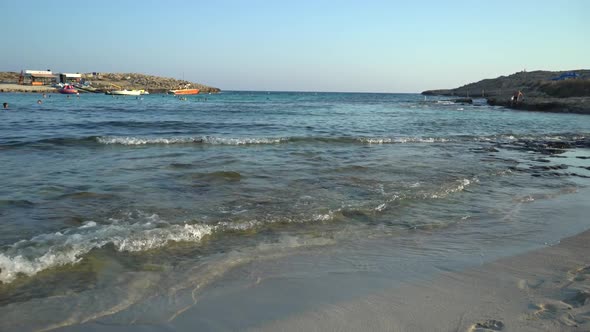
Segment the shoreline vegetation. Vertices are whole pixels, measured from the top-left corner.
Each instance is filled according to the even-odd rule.
[[[84,73],[81,77],[92,82],[92,86],[102,91],[117,89],[138,90],[146,90],[152,93],[165,93],[169,90],[183,88],[188,86],[199,89],[201,93],[217,93],[221,91],[219,88],[209,86],[184,80],[136,73],[101,73],[97,76],[90,73]],[[0,72],[0,92],[35,93],[50,93],[57,92],[57,88],[47,85],[36,86],[28,85],[21,85],[17,84],[20,73],[14,72]]]
[[[590,114],[590,70],[573,70],[569,71],[546,71],[518,72],[508,76],[501,76],[497,78],[483,80],[452,89],[428,90],[421,93],[424,95],[456,97],[458,102],[471,103],[474,98],[486,98],[488,104],[507,107],[513,109],[536,111]],[[519,91],[525,95],[519,102],[512,102],[511,97]]]

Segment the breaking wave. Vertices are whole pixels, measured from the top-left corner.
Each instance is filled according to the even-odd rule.
[[[195,144],[228,145],[245,145],[268,144],[274,144],[300,142],[311,142],[344,143],[355,144],[353,143],[372,144],[435,143],[443,143],[453,140],[449,138],[425,137],[342,137],[300,137],[278,138],[236,138],[207,136],[199,137],[172,137],[166,138],[162,137],[158,138],[133,137],[105,136],[103,137],[96,137],[96,141],[101,144],[112,145],[125,145],[129,146],[140,145],[163,144]]]
[[[54,233],[38,235],[28,240],[22,240],[12,245],[0,253],[0,282],[5,283],[10,283],[20,275],[32,276],[41,271],[46,269],[80,262],[85,255],[94,249],[102,248],[107,245],[113,245],[116,250],[122,252],[134,252],[145,251],[160,248],[171,242],[198,242],[204,237],[211,234],[215,231],[215,227],[203,224],[170,224],[162,219],[157,215],[147,215],[140,212],[140,221],[134,222],[133,217],[126,220],[117,220],[111,219],[111,224],[98,224],[93,221],[89,221],[78,227]]]
[[[49,146],[74,146],[109,145],[132,146],[189,144],[245,146],[250,145],[268,145],[290,143],[315,143],[320,142],[334,144],[367,144],[371,145],[388,144],[432,144],[464,142],[476,142],[506,144],[557,142],[565,142],[586,147],[590,145],[590,135],[581,134],[521,135],[508,133],[493,135],[461,135],[441,137],[415,136],[383,136],[379,137],[359,136],[310,136],[288,137],[233,137],[211,136],[170,136],[166,137],[134,136],[102,136],[49,138],[36,141],[8,141],[0,142],[0,148],[17,148],[23,146],[29,146],[45,148]]]
[[[165,247],[174,242],[189,242],[198,243],[206,237],[216,233],[231,232],[242,232],[277,223],[303,223],[308,219],[302,218],[267,218],[236,222],[224,221],[213,224],[204,224],[185,222],[181,224],[172,224],[162,219],[156,214],[147,214],[140,211],[128,214],[122,219],[109,219],[107,224],[100,224],[94,221],[88,221],[78,227],[66,229],[60,232],[39,235],[27,240],[22,240],[4,248],[0,252],[0,283],[10,283],[20,276],[32,276],[44,270],[81,262],[85,255],[96,249],[111,245],[117,252],[142,252]],[[333,216],[333,212],[323,215],[314,215],[310,221],[329,221]]]
[[[410,143],[443,143],[453,141],[449,138],[443,138],[425,137],[427,138],[419,137],[399,137],[397,138],[359,138],[358,140],[363,143],[372,144],[392,144],[399,143],[397,144]]]
[[[188,144],[195,143],[219,145],[243,145],[266,144],[277,144],[287,140],[286,139],[280,138],[228,138],[207,136],[201,137],[181,137],[159,138],[133,137],[103,136],[105,137],[96,137],[96,141],[101,144],[128,145],[139,145],[162,144]]]
[[[414,136],[357,137],[350,137],[346,136],[338,137],[321,137],[315,136],[293,137],[221,137],[211,136],[189,137],[144,137],[122,136],[101,136],[93,138],[97,143],[107,145],[116,145],[133,146],[163,144],[193,144],[216,145],[258,145],[290,143],[314,143],[318,142],[338,144],[407,144],[414,143],[433,144],[455,142],[474,142],[472,141],[491,143],[510,143],[538,141],[541,142],[570,141],[577,142],[589,140],[588,136],[582,135],[560,134],[532,136],[534,135],[501,134],[497,135],[432,137]]]
[[[409,199],[442,199],[453,193],[461,192],[474,183],[480,182],[477,178],[452,180],[430,191],[421,191],[408,195],[386,195],[385,200],[354,206],[348,206],[322,212],[315,212],[309,216],[277,217],[269,216],[257,219],[238,221],[223,221],[213,224],[206,224],[187,221],[180,224],[167,222],[157,215],[140,212],[129,213],[120,219],[111,218],[104,225],[89,220],[80,226],[53,233],[39,235],[27,240],[22,240],[0,250],[0,283],[9,283],[15,280],[19,275],[32,276],[43,270],[80,262],[92,250],[110,246],[120,252],[142,252],[164,247],[173,242],[188,242],[199,243],[203,238],[218,233],[248,231],[273,224],[284,223],[330,222],[342,217],[383,213],[393,201]]]

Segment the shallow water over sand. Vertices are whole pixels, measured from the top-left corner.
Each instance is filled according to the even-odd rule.
[[[125,326],[129,323],[164,326],[195,306],[202,294],[261,282],[278,276],[302,280],[312,294],[309,301],[286,301],[296,310],[325,300],[320,291],[333,279],[343,284],[324,292],[348,298],[400,279],[422,278],[555,242],[590,226],[582,213],[590,174],[590,120],[581,115],[516,112],[485,106],[456,105],[417,95],[228,92],[182,100],[155,94],[138,99],[85,94],[79,99],[54,95],[37,106],[35,95],[2,94],[13,110],[0,112],[0,326],[2,330],[44,329],[96,321]],[[252,292],[252,316],[271,317],[268,306],[256,305],[269,294]],[[198,303],[202,311],[212,310],[222,303]],[[28,318],[31,309],[43,314]]]

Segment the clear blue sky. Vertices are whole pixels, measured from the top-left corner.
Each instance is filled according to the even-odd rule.
[[[590,68],[590,0],[535,1],[349,1],[345,0],[251,1],[126,1],[1,1],[0,7],[3,31],[1,39],[0,71],[19,71],[23,69],[51,69],[57,72],[138,72],[186,79],[230,90],[357,91],[390,92],[417,92],[427,89],[453,87],[522,70],[560,70]]]

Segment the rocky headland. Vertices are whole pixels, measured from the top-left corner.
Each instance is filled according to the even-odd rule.
[[[503,106],[515,109],[538,111],[579,113],[590,114],[590,70],[572,70],[570,71],[544,71],[520,72],[507,76],[501,76],[497,78],[483,80],[452,89],[430,90],[422,92],[423,95],[436,95],[447,96],[467,102],[474,98],[486,98],[489,105]],[[511,97],[520,90],[525,97],[519,102],[515,103],[511,101]],[[571,78],[567,75],[571,73],[576,73]],[[561,76],[561,80],[553,80]]]
[[[121,89],[125,89],[129,90],[136,89],[143,89],[153,93],[164,93],[169,90],[174,89],[187,88],[187,87],[200,89],[201,93],[216,93],[221,92],[219,88],[209,86],[184,80],[136,73],[101,73],[95,76],[91,73],[81,74],[84,79],[92,82],[92,86],[102,91]],[[50,86],[17,85],[20,73],[14,72],[0,72],[0,92],[54,92],[57,90]]]

